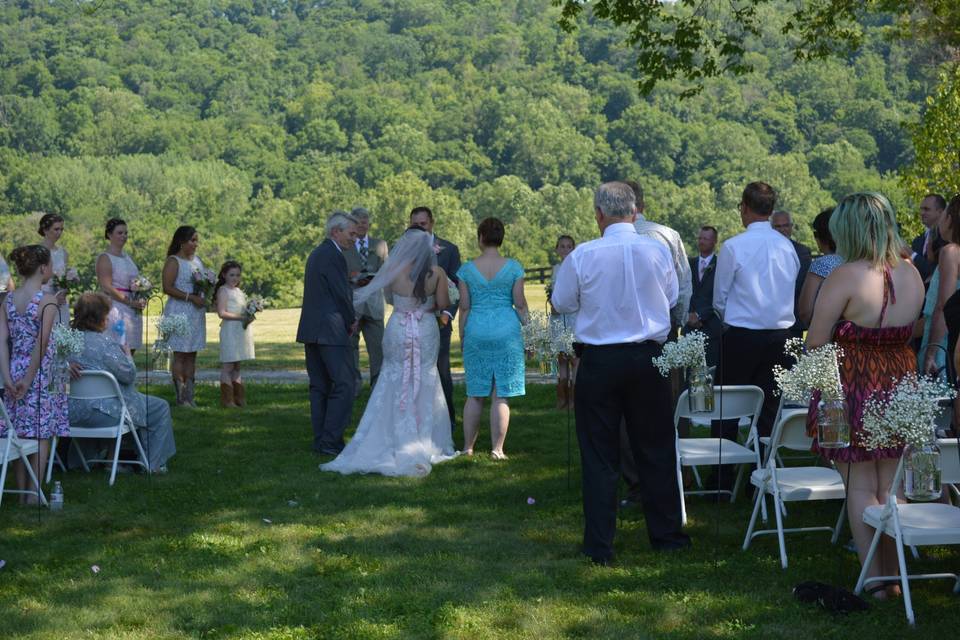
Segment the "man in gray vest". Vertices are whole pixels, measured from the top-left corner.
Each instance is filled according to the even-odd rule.
[[[363,286],[370,282],[387,258],[388,250],[386,241],[369,237],[370,213],[366,208],[356,207],[351,212],[350,216],[356,220],[356,240],[344,253],[351,287],[355,289]],[[383,360],[382,344],[384,331],[384,299],[382,293],[377,293],[356,308],[359,331],[353,334],[352,338],[354,362],[356,373],[355,394],[359,394],[362,384],[360,374],[359,341],[362,333],[369,358],[370,380],[371,389],[375,386]]]

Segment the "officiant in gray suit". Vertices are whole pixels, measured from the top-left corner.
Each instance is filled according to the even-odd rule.
[[[352,247],[355,239],[356,223],[346,212],[338,211],[333,213],[326,224],[327,238],[311,252],[305,267],[303,300],[296,341],[304,344],[306,368],[308,373],[314,452],[327,455],[337,455],[344,447],[343,435],[351,416],[355,381],[351,338],[358,330],[344,253]]]
[[[360,357],[359,340],[362,333],[369,359],[370,381],[371,390],[376,384],[383,360],[382,344],[384,331],[385,304],[382,292],[378,292],[355,308],[360,330],[352,335],[354,364],[356,372],[355,394],[359,395],[362,384],[360,373]],[[350,284],[353,289],[367,285],[388,257],[388,247],[386,241],[369,237],[370,213],[366,208],[356,207],[351,212],[350,216],[356,220],[356,239],[349,249],[344,251]]]

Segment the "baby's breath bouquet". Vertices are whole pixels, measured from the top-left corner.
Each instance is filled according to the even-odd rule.
[[[653,359],[653,363],[664,377],[669,376],[672,369],[685,368],[706,368],[706,348],[707,336],[699,330],[682,336],[677,341],[665,343],[661,356]]]
[[[69,359],[74,358],[82,353],[84,346],[84,337],[82,331],[70,328],[64,324],[56,323],[53,328],[51,334],[51,340],[53,348],[54,360],[49,379],[50,391],[62,392],[69,377]]]
[[[862,441],[866,449],[897,448],[906,445],[920,446],[931,438],[932,426],[943,410],[938,401],[955,398],[956,391],[943,381],[926,377],[920,377],[912,371],[899,379],[889,391],[876,393],[867,400],[864,407]]]
[[[797,361],[790,369],[784,369],[778,365],[774,367],[774,376],[780,391],[788,400],[803,404],[809,403],[812,393],[819,390],[821,400],[840,400],[844,396],[839,375],[839,359],[843,357],[842,351],[835,343],[828,343],[820,347],[804,351],[803,339],[793,338],[786,342],[785,352]]]
[[[257,294],[253,294],[248,298],[244,308],[242,325],[245,330],[256,318],[256,314],[263,311],[267,304],[267,300]]]
[[[550,322],[550,331],[551,351],[558,356],[573,357],[574,353],[573,346],[575,339],[572,329],[566,327],[561,320],[555,319]]]
[[[184,314],[171,314],[162,316],[156,320],[156,325],[158,336],[152,348],[152,365],[153,369],[163,368],[172,350],[168,340],[176,336],[188,336],[190,332],[189,322]]]
[[[542,373],[547,373],[552,367],[560,353],[566,353],[565,349],[569,348],[572,352],[572,348],[564,345],[564,338],[558,338],[553,331],[547,314],[541,311],[529,311],[526,323],[522,325],[522,333],[525,350],[532,358],[538,361]],[[568,343],[572,344],[572,337]]]

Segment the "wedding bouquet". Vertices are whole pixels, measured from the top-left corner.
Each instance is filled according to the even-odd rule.
[[[267,302],[264,298],[255,294],[248,298],[243,312],[244,318],[242,325],[245,330],[255,319],[256,314],[264,310]]]
[[[186,316],[183,314],[171,314],[162,316],[156,320],[156,325],[158,336],[152,348],[152,364],[155,369],[163,359],[167,358],[172,350],[168,340],[176,336],[182,337],[190,335],[190,326]]]
[[[80,288],[81,284],[78,272],[75,268],[55,270],[52,280],[53,288],[57,291],[64,291],[68,297]]]
[[[862,440],[865,447],[869,450],[900,447],[906,445],[921,446],[930,439],[934,420],[944,411],[938,401],[955,398],[957,392],[943,381],[919,376],[911,371],[899,379],[890,391],[874,393],[864,405]]]
[[[131,279],[129,286],[132,300],[137,301],[145,301],[149,299],[150,294],[154,287],[153,283],[149,279],[141,275],[139,275]]]
[[[664,345],[661,356],[653,359],[653,363],[664,377],[669,376],[672,369],[683,368],[699,368],[706,369],[706,348],[707,336],[699,330],[682,336],[674,342],[669,342]]]
[[[561,320],[552,321],[550,326],[551,334],[551,351],[555,353],[559,356],[570,357],[574,355],[573,345],[575,338],[573,331],[565,326]]]
[[[842,400],[843,392],[839,375],[839,359],[843,357],[842,351],[835,343],[829,343],[817,348],[804,352],[804,344],[801,338],[792,338],[786,342],[785,352],[797,360],[791,369],[784,369],[778,365],[773,368],[774,376],[781,393],[791,401],[807,405],[814,390],[819,390],[823,401]]]
[[[205,302],[209,305],[213,303],[212,296],[217,280],[216,274],[210,269],[201,267],[193,270],[192,274],[194,294],[199,295],[204,298]]]
[[[51,334],[54,356],[53,369],[49,378],[49,387],[51,392],[62,392],[69,378],[69,359],[80,355],[84,347],[84,339],[82,331],[70,328],[64,324],[56,323],[53,328]]]
[[[460,295],[459,290],[457,285],[452,282],[453,281],[448,280],[448,294],[451,305],[455,305],[459,303],[460,299]]]

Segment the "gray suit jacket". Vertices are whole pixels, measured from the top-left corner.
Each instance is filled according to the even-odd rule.
[[[348,284],[346,261],[340,250],[331,239],[326,239],[311,252],[305,267],[303,300],[299,325],[296,338],[297,342],[330,345],[351,346],[349,330],[357,317],[352,302],[352,292]]]
[[[381,267],[386,260],[388,253],[387,243],[382,240],[373,238],[368,236],[368,256],[366,273],[375,274]],[[356,308],[357,315],[382,320],[385,314],[383,293],[379,293],[373,296]],[[344,251],[344,257],[346,261],[348,273],[351,279],[356,276],[361,275],[361,257],[355,243],[351,248]],[[351,288],[358,287],[351,281]]]

